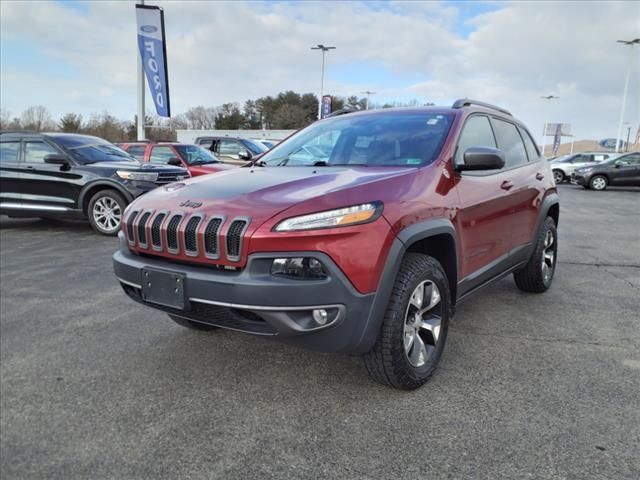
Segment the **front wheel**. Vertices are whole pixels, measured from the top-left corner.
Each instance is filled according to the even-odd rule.
[[[536,293],[544,293],[551,285],[556,268],[558,247],[557,234],[555,222],[552,217],[547,217],[536,239],[534,251],[527,264],[520,270],[514,272],[514,279],[517,286],[521,291]]]
[[[379,383],[399,389],[408,390],[416,389],[426,383],[436,369],[444,348],[451,313],[449,284],[445,273],[439,262],[433,258],[423,254],[409,253],[404,258],[397,276],[378,338],[372,350],[364,355],[365,366],[371,378]]]
[[[590,188],[597,191],[601,191],[606,189],[608,185],[608,181],[607,178],[601,175],[594,175],[596,176],[592,177],[589,183]]]
[[[556,169],[554,169],[552,173],[553,173],[554,180],[556,184],[560,184],[561,183],[565,180],[565,176],[562,170]]]
[[[112,236],[116,235],[119,230],[123,212],[126,206],[126,201],[119,193],[113,190],[102,190],[93,195],[89,203],[87,213],[92,228],[99,233],[105,235]]]

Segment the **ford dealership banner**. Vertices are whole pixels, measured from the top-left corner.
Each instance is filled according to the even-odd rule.
[[[138,44],[148,85],[155,105],[157,114],[162,117],[170,117],[168,74],[163,10],[159,7],[146,5],[136,4],[137,30]]]

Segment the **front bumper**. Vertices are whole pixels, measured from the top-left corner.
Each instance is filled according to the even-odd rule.
[[[362,345],[363,332],[369,324],[375,294],[359,294],[330,257],[319,252],[262,253],[250,255],[246,267],[240,271],[190,265],[168,261],[164,259],[137,255],[129,251],[121,234],[121,248],[113,256],[115,274],[127,294],[136,301],[171,314],[194,321],[254,334],[272,336],[309,349],[331,352],[364,353],[370,346]],[[142,297],[143,270],[148,268],[184,275],[184,310],[147,302]],[[315,257],[322,262],[329,275],[325,280],[300,280],[277,277],[270,274],[272,260],[284,256],[294,257],[303,256]],[[324,309],[330,314],[326,325],[319,325],[313,318],[313,310]]]
[[[577,174],[574,172],[571,177],[571,183],[573,184],[580,185],[585,186],[583,185],[588,185],[590,176],[586,176],[579,174]]]

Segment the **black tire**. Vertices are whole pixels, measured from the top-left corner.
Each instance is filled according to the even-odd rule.
[[[86,214],[93,229],[100,234],[108,236],[114,236],[118,234],[123,213],[127,203],[121,194],[111,189],[106,189],[98,192],[93,195],[89,202]],[[98,205],[103,205],[105,204],[112,205],[113,216],[101,224],[97,211]],[[112,228],[107,228],[108,224],[116,226]]]
[[[566,179],[566,177],[563,171],[559,169],[553,169],[552,171],[554,179],[557,185],[558,184],[563,183]]]
[[[514,279],[517,286],[522,291],[534,293],[543,293],[551,286],[557,263],[557,253],[558,245],[557,232],[555,222],[552,217],[547,217],[544,222],[543,225],[536,238],[534,251],[526,266],[514,273]],[[552,253],[551,264],[549,266],[549,259],[548,255]],[[547,246],[548,238],[551,238],[552,243]],[[547,271],[543,265],[543,262],[549,267]]]
[[[167,314],[173,321],[182,326],[189,329],[203,331],[209,331],[218,329],[218,327],[202,323],[189,320],[172,314]]]
[[[595,175],[590,179],[589,184],[590,189],[598,191],[602,191],[606,189],[608,186],[608,180],[606,176],[600,175]]]
[[[451,309],[449,284],[445,272],[438,261],[426,255],[415,253],[409,253],[404,257],[395,281],[390,299],[377,340],[372,350],[363,356],[366,368],[371,378],[381,384],[399,389],[410,390],[418,388],[428,381],[438,365],[445,345]],[[413,338],[407,334],[407,329],[415,328],[408,321],[415,322],[420,310],[414,305],[415,295],[419,288],[424,283],[423,298],[436,286],[441,301],[423,315],[430,315],[427,321],[420,315],[420,322],[427,323],[431,320],[439,321],[438,331],[435,335],[429,330],[415,329]],[[418,345],[425,347],[427,356],[417,356],[425,363],[416,365],[410,359]],[[425,339],[426,333],[434,343],[428,343],[429,338]],[[410,346],[404,346],[410,338]]]

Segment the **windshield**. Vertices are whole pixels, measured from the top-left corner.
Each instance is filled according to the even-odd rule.
[[[409,111],[391,111],[372,115],[349,114],[318,122],[311,125],[273,148],[260,159],[259,164],[266,166],[320,166],[343,165],[385,166],[403,166],[414,167],[427,164],[435,160],[440,152],[450,128],[453,118],[451,114]]]
[[[118,147],[98,137],[75,135],[60,135],[51,137],[56,143],[62,147],[77,161],[83,164],[95,163],[105,161],[129,161],[139,163],[136,159],[126,152]]]
[[[253,140],[245,139],[241,139],[241,141],[251,152],[251,153],[255,155],[260,154],[268,150],[266,146],[261,143],[252,141]]]
[[[197,145],[174,145],[174,147],[180,154],[185,161],[190,165],[198,165],[207,164],[220,163],[219,159],[213,155],[210,151],[203,148]]]

